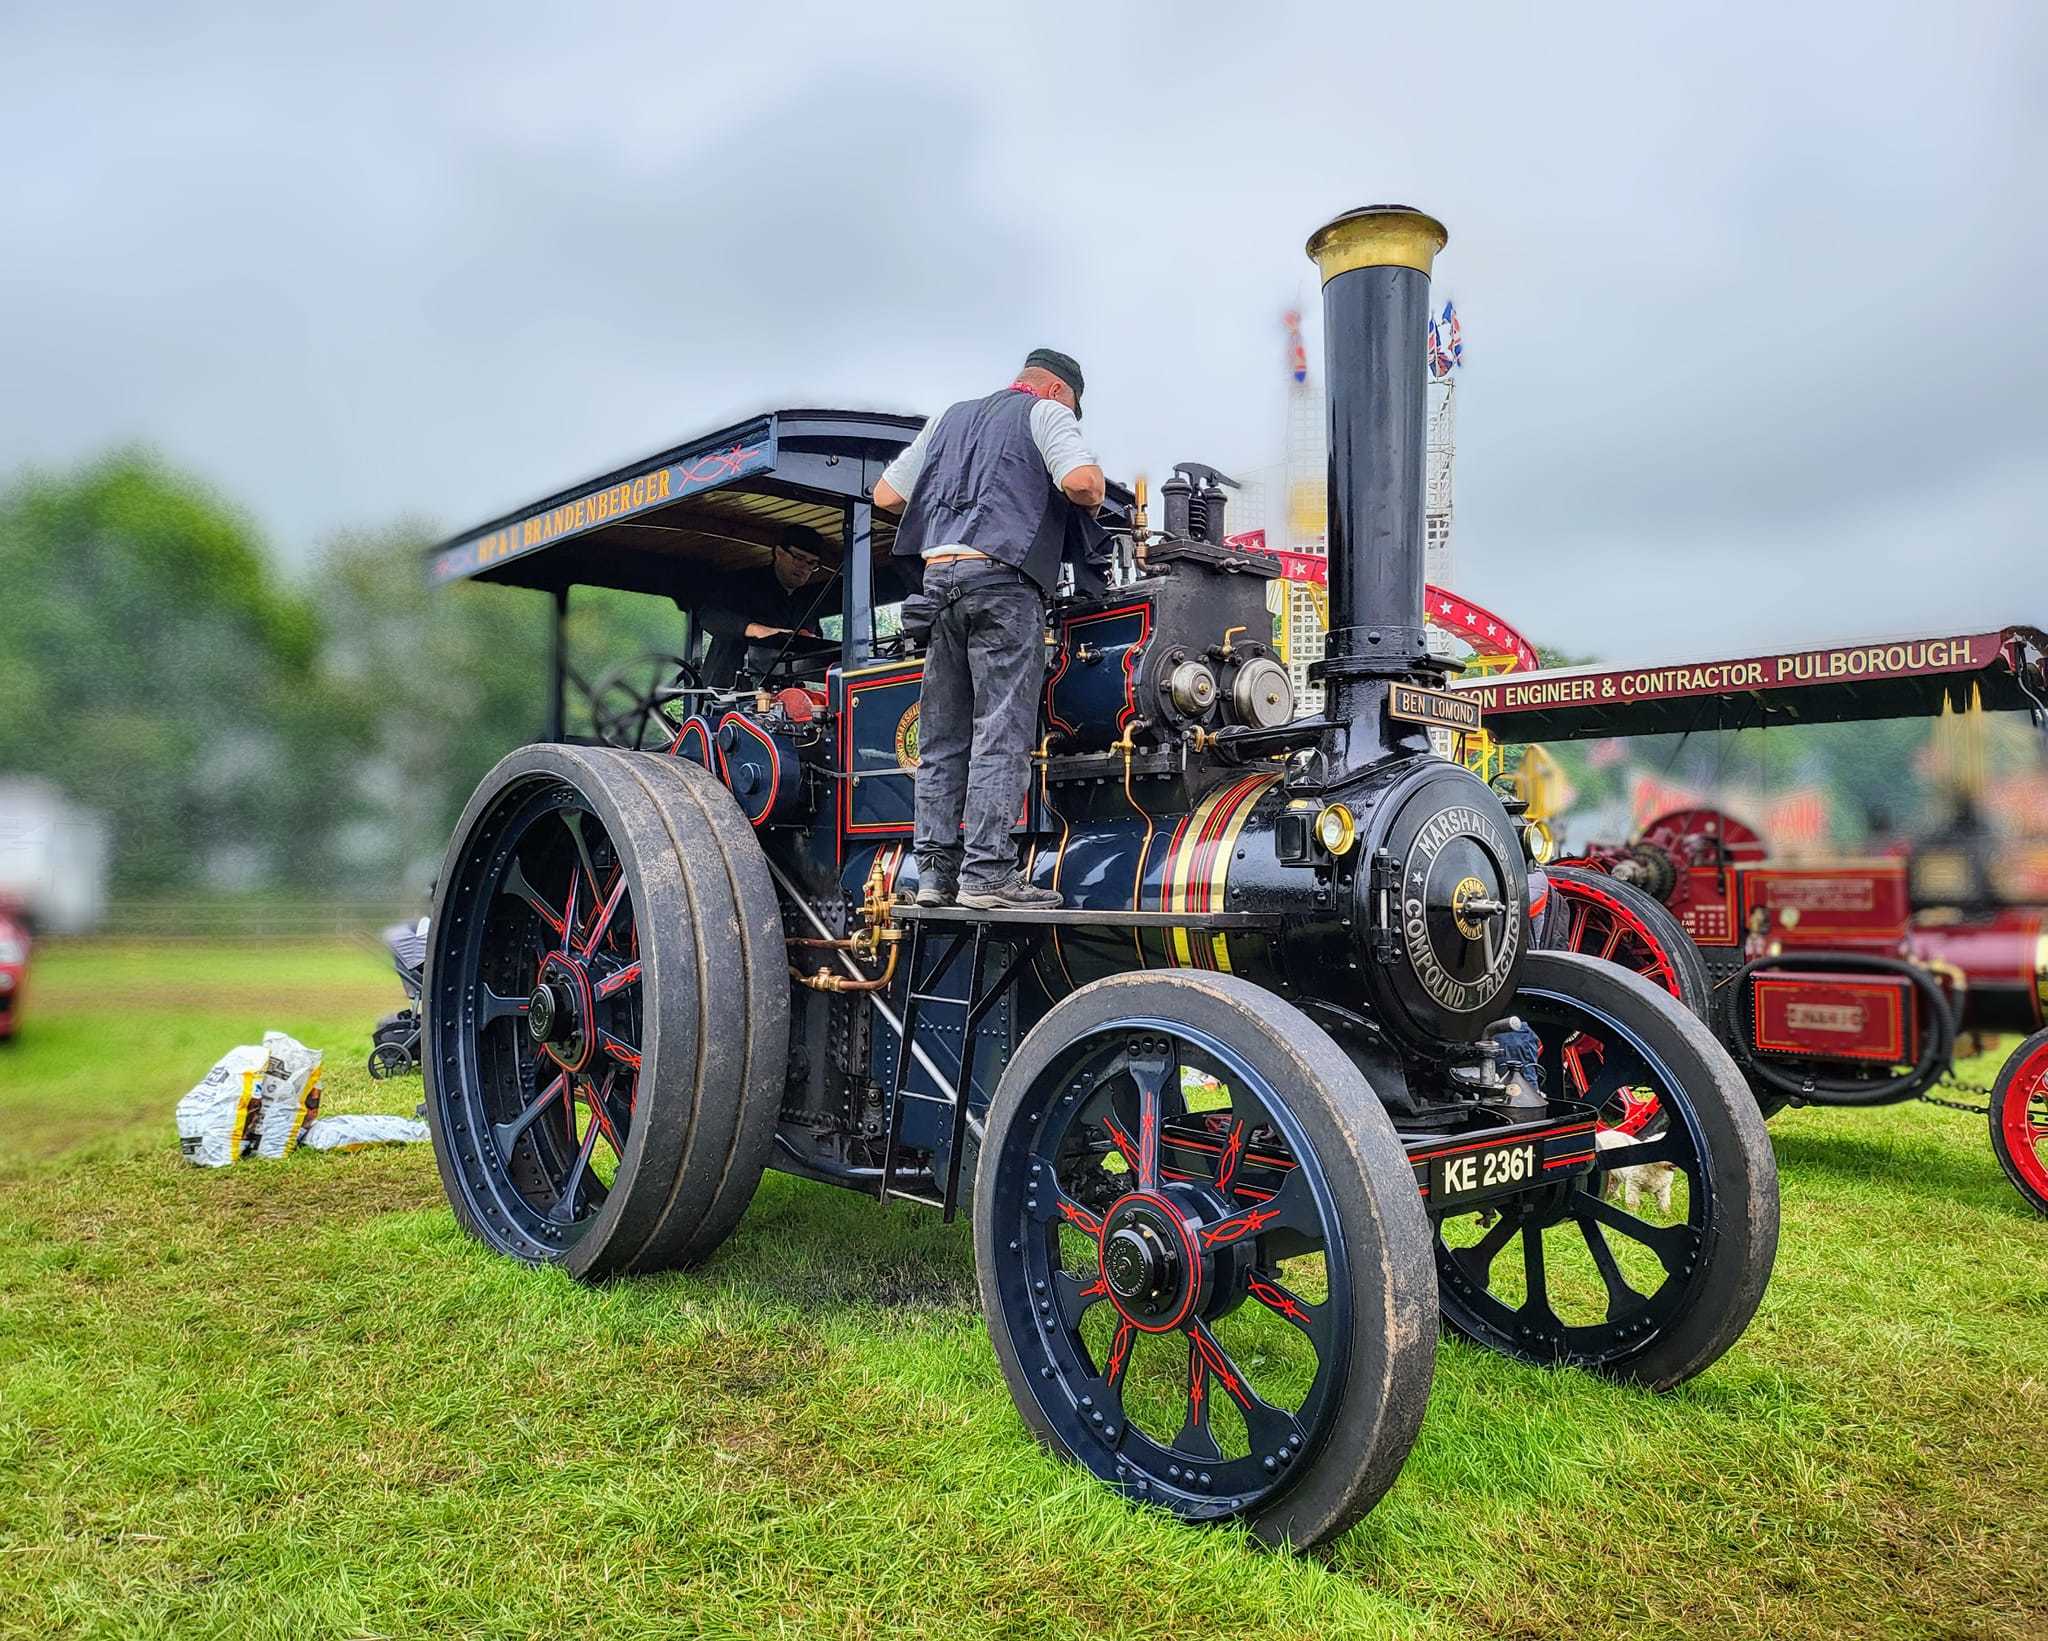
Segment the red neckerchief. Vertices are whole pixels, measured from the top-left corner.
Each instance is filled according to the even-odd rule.
[[[1019,380],[1010,384],[1010,391],[1022,393],[1037,398],[1049,400],[1053,398],[1053,391],[1049,388],[1040,388]]]

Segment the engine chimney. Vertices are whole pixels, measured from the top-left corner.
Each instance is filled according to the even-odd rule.
[[[1349,211],[1321,227],[1308,241],[1307,252],[1320,268],[1324,302],[1328,431],[1328,547],[1329,635],[1321,672],[1326,694],[1326,781],[1340,780],[1393,748],[1427,745],[1420,733],[1383,720],[1383,704],[1391,679],[1427,675],[1429,656],[1424,628],[1426,383],[1425,345],[1432,260],[1448,239],[1438,221],[1406,206],[1374,205]]]

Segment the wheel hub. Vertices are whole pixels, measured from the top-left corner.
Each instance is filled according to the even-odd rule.
[[[1196,1252],[1186,1224],[1171,1202],[1148,1193],[1130,1195],[1114,1205],[1104,1220],[1098,1251],[1101,1274],[1115,1307],[1123,1317],[1145,1332],[1165,1332],[1182,1325],[1194,1312],[1205,1283],[1206,1264]]]
[[[527,1002],[527,1030],[542,1052],[566,1070],[579,1071],[588,1063],[596,1037],[594,1019],[595,1000],[590,977],[579,964],[560,952],[549,953],[543,960],[534,990]]]
[[[568,1026],[573,1016],[573,1002],[565,996],[562,988],[552,983],[541,983],[535,990],[528,1001],[527,1016],[528,1029],[535,1042],[543,1044],[555,1040]]]
[[[1174,1274],[1172,1253],[1159,1239],[1150,1226],[1132,1223],[1117,1231],[1105,1245],[1103,1260],[1112,1291],[1127,1302],[1155,1302],[1166,1290]]]

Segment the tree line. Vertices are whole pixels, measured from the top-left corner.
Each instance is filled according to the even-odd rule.
[[[542,593],[494,587],[428,588],[423,556],[435,532],[421,519],[343,535],[325,545],[305,575],[286,575],[248,512],[146,450],[125,449],[66,471],[26,471],[0,492],[0,778],[38,777],[106,818],[112,831],[112,892],[128,897],[207,888],[278,890],[368,898],[422,889],[474,784],[502,753],[539,733],[546,721],[550,604]],[[618,661],[662,639],[663,612],[588,601],[572,620],[572,648]]]

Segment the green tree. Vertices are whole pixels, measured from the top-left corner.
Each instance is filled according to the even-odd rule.
[[[206,882],[263,882],[287,866],[305,880],[329,876],[333,777],[350,759],[349,726],[318,688],[321,624],[309,603],[276,578],[254,523],[207,488],[144,450],[128,448],[64,473],[29,471],[0,494],[0,770],[44,777],[111,820],[116,891],[145,892]]]
[[[545,594],[471,585],[429,588],[424,553],[434,536],[424,522],[405,521],[380,530],[351,532],[330,542],[316,569],[311,588],[329,637],[321,663],[324,687],[359,728],[362,757],[351,778],[350,820],[338,841],[340,852],[367,889],[423,888],[476,782],[502,754],[542,733],[546,723],[551,607]]]
[[[349,801],[337,851],[365,893],[424,888],[478,780],[508,751],[543,734],[547,726],[553,601],[535,590],[469,583],[430,587],[424,570],[434,531],[424,521],[406,520],[382,529],[346,533],[327,544],[310,588],[326,635],[319,692],[355,725],[359,761],[348,781]],[[671,653],[680,643],[683,622],[673,602],[644,595],[578,587],[570,600],[567,729],[573,736],[590,731],[586,699],[576,680],[598,685],[612,668],[645,653]]]

